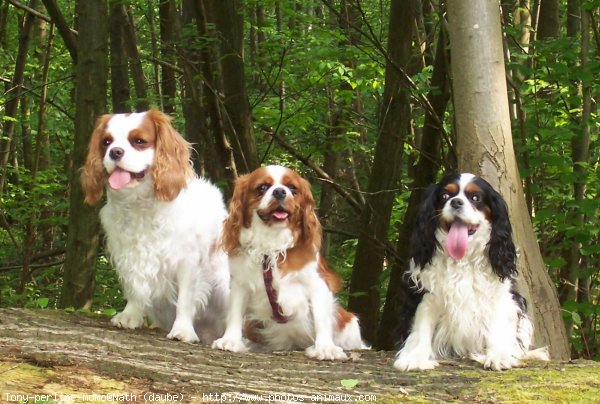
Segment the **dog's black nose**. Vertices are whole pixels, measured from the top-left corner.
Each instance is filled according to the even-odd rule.
[[[124,149],[123,149],[119,147],[113,147],[109,152],[109,156],[112,160],[117,161],[119,161],[122,157],[124,154]]]
[[[451,207],[455,209],[459,209],[463,206],[463,202],[461,199],[455,198],[456,199],[452,199],[450,202]]]
[[[272,194],[275,199],[279,201],[285,199],[287,194],[285,189],[281,187],[274,189]]]

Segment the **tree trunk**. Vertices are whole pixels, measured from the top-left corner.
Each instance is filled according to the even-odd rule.
[[[559,0],[540,0],[539,4],[537,30],[536,39],[539,40],[558,38],[560,33]]]
[[[576,118],[581,132],[573,137],[571,144],[571,157],[575,181],[573,185],[573,196],[574,204],[569,213],[569,223],[576,229],[585,226],[586,217],[581,209],[582,204],[586,198],[588,175],[589,177],[588,166],[590,150],[590,121],[592,101],[592,86],[591,77],[577,83],[573,83],[574,91],[573,90],[574,99],[581,99],[581,115]],[[586,268],[585,261],[582,261],[581,248],[585,245],[575,236],[569,236],[565,233],[564,238],[569,241],[570,248],[565,249],[564,257],[567,265],[561,271],[562,284],[559,290],[559,296],[561,303],[572,301],[585,304],[585,300],[581,302],[580,297],[589,298],[589,276],[582,276]],[[589,21],[587,12],[582,9],[581,54],[581,71],[587,71],[589,62]],[[567,335],[571,336],[573,329],[573,322],[570,318],[566,320]],[[577,39],[573,37],[573,42]]]
[[[418,146],[420,152],[408,205],[402,223],[399,227],[396,248],[396,254],[391,271],[389,284],[384,308],[375,345],[376,349],[393,349],[405,339],[410,331],[416,306],[413,292],[410,288],[404,275],[407,269],[410,255],[410,239],[424,191],[431,184],[436,182],[436,174],[440,166],[440,143],[442,138],[440,124],[436,118],[443,116],[450,98],[450,83],[448,77],[448,66],[447,37],[444,27],[440,26],[431,82],[432,89],[427,97],[435,112],[436,117],[426,110],[422,139]]]
[[[129,74],[128,61],[124,37],[126,35],[124,28],[127,24],[127,16],[125,8],[121,0],[110,0],[109,30],[110,32],[110,53],[111,93],[112,107],[114,113],[119,113],[130,112],[131,108],[128,104],[130,100]]]
[[[175,46],[178,33],[179,20],[178,19],[177,6],[174,0],[164,0],[159,2],[159,8],[160,36],[161,42],[160,47],[162,60],[175,64]],[[161,83],[160,81],[162,100],[161,104],[164,112],[168,114],[175,113],[177,86],[175,71],[171,68],[165,65],[161,65]]]
[[[192,143],[195,152],[192,156],[195,172],[214,181],[223,178],[217,160],[212,137],[208,134],[207,117],[203,103],[203,82],[201,78],[201,56],[197,47],[186,45],[195,43],[198,34],[188,30],[183,30],[181,41],[181,55],[179,63],[183,71],[182,98],[182,111],[185,118],[184,134],[187,140]],[[183,0],[182,5],[182,27],[193,27],[199,19],[195,0]]]
[[[205,99],[206,107],[210,120],[210,131],[213,137],[218,161],[222,169],[230,191],[232,191],[235,178],[237,177],[237,169],[232,147],[227,137],[224,125],[220,99],[219,96],[220,89],[219,74],[215,49],[210,46],[204,46],[200,52],[201,58],[201,66],[203,78],[203,92]],[[204,0],[197,0],[196,5],[197,17],[197,29],[199,35],[206,38],[210,38],[207,15]]]
[[[42,0],[43,3],[47,11],[60,34],[69,53],[74,64],[77,64],[77,39],[70,27],[64,18],[55,0]]]
[[[131,13],[129,9],[127,9],[127,21],[124,27],[125,35],[124,37],[128,55],[130,59],[130,66],[132,79],[134,84],[134,88],[136,96],[135,101],[136,111],[143,111],[148,110],[150,106],[148,96],[147,87],[138,49],[137,46],[136,32],[133,15]]]
[[[458,165],[460,170],[472,172],[488,180],[503,196],[508,204],[516,244],[519,250],[518,267],[521,275],[520,290],[528,300],[532,318],[535,324],[537,345],[548,345],[553,359],[569,359],[569,352],[566,335],[555,288],[546,270],[527,209],[513,147],[508,109],[507,94],[498,3],[491,0],[481,1],[449,0],[447,6],[448,10],[453,79],[453,92],[456,122]]]
[[[106,316],[77,313],[69,314],[62,310],[29,310],[0,308],[0,382],[3,402],[19,402],[20,398],[9,399],[18,393],[38,402],[162,402],[203,403],[212,402],[331,403],[353,403],[453,402],[466,403],[514,402],[596,402],[599,395],[598,378],[600,363],[581,360],[564,363],[529,361],[526,367],[503,372],[485,370],[476,362],[467,360],[443,361],[435,371],[399,372],[392,366],[393,352],[371,350],[351,352],[349,361],[320,361],[308,359],[303,352],[260,352],[234,353],[217,350],[201,344],[192,345],[164,338],[166,332],[158,329],[120,330],[113,327]]]
[[[229,139],[232,145],[238,173],[250,172],[259,167],[258,158],[253,130],[251,111],[245,84],[243,52],[244,23],[242,2],[238,0],[212,0],[214,3],[212,9],[215,16],[216,27],[220,34],[220,61],[225,108],[226,114],[223,116],[225,127],[230,129]]]
[[[19,44],[15,62],[14,72],[11,84],[10,91],[3,96],[7,99],[4,112],[4,117],[10,117],[15,119],[4,119],[2,131],[3,136],[0,140],[0,195],[2,195],[7,174],[7,169],[15,126],[17,110],[23,83],[29,45],[33,30],[35,17],[31,13],[26,13],[24,19],[23,25],[19,34]],[[38,0],[31,0],[29,6],[34,9]]]
[[[386,65],[385,85],[379,130],[372,170],[369,179],[367,201],[360,218],[361,226],[350,286],[349,309],[359,315],[364,339],[370,342],[374,341],[379,319],[380,297],[379,289],[385,254],[391,211],[400,179],[403,145],[410,119],[409,110],[409,96],[406,84],[399,73],[398,68],[403,68],[408,64],[412,49],[412,28],[414,24],[414,1],[407,6],[403,0],[392,0],[390,8],[390,25],[388,41],[388,54],[391,62]]]
[[[99,240],[99,229],[98,210],[85,204],[81,184],[79,180],[80,168],[84,164],[90,137],[97,118],[106,111],[108,59],[108,19],[107,6],[105,0],[80,0],[77,4],[77,14],[79,25],[78,48],[78,63],[76,69],[76,100],[75,133],[70,180],[70,204],[63,285],[60,302],[61,307],[89,307],[95,285],[96,258]]]

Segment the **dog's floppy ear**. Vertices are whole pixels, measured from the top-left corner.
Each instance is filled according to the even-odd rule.
[[[438,216],[436,209],[436,204],[438,192],[438,185],[431,185],[425,192],[421,203],[419,209],[414,229],[412,233],[410,243],[411,257],[417,267],[423,268],[430,263],[437,248],[437,243],[435,233],[439,225]]]
[[[248,193],[248,189],[250,181],[250,174],[245,174],[236,180],[232,197],[229,203],[229,213],[227,218],[224,223],[222,242],[224,250],[229,254],[236,254],[240,245],[240,233],[242,228],[249,228],[251,224],[251,216],[247,202]]]
[[[320,249],[322,241],[322,228],[315,211],[315,201],[311,189],[310,183],[305,179],[299,176],[299,189],[303,199],[301,203],[302,212],[301,219],[301,232],[302,230],[301,238],[306,242],[315,246],[316,250]]]
[[[103,164],[104,151],[102,147],[102,137],[105,131],[107,123],[112,116],[107,114],[98,118],[93,132],[91,136],[88,148],[88,152],[85,163],[81,170],[80,180],[82,185],[85,199],[85,203],[92,206],[97,204],[102,197],[104,189],[104,182],[106,175]]]
[[[171,201],[177,197],[183,188],[185,188],[189,179],[193,174],[190,162],[190,150],[191,146],[174,128],[171,123],[171,118],[158,110],[153,109],[148,112],[148,118],[150,118],[154,126],[156,133],[155,157],[152,169],[154,193],[156,198],[163,201]]]
[[[516,249],[512,237],[512,228],[509,219],[508,209],[506,203],[500,194],[496,191],[488,183],[485,194],[488,198],[487,203],[491,210],[491,216],[492,228],[488,245],[488,252],[491,265],[494,272],[502,280],[516,276],[518,272],[516,264],[517,258]]]

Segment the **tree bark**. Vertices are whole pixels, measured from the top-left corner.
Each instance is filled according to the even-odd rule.
[[[370,342],[374,341],[379,320],[380,298],[379,287],[384,261],[390,217],[395,195],[399,185],[403,147],[410,119],[408,89],[398,70],[388,63],[386,67],[385,84],[379,129],[373,165],[369,181],[367,199],[360,219],[361,226],[350,285],[349,309],[359,315],[364,339]],[[403,0],[392,0],[390,8],[390,25],[388,41],[388,53],[390,61],[402,69],[409,63],[412,47],[412,28],[414,24],[415,3],[411,1],[409,7]]]
[[[560,33],[559,0],[540,0],[539,5],[539,14],[538,18],[536,39],[539,40],[558,38]]]
[[[498,3],[492,0],[480,1],[450,0],[447,5],[448,10],[453,79],[453,94],[456,120],[458,164],[460,171],[470,171],[488,180],[504,197],[508,205],[516,244],[519,250],[518,267],[521,275],[520,290],[529,302],[530,312],[536,328],[536,340],[538,345],[549,345],[551,356],[556,359],[569,359],[569,349],[556,291],[546,270],[527,209],[513,147],[508,109],[507,94]]]
[[[224,177],[218,163],[213,140],[208,131],[206,108],[203,103],[205,98],[203,92],[203,82],[201,78],[201,55],[196,46],[187,46],[196,42],[198,33],[188,30],[182,31],[182,33],[179,63],[183,71],[182,98],[182,111],[185,118],[184,134],[187,140],[192,144],[194,151],[192,159],[196,173],[215,181]],[[182,5],[182,27],[193,27],[199,18],[195,0],[183,0]]]
[[[52,20],[56,26],[59,33],[62,38],[74,64],[76,64],[78,59],[77,52],[77,39],[75,35],[64,18],[55,0],[42,0],[45,7]]]
[[[257,168],[259,164],[252,123],[251,111],[246,89],[245,81],[243,53],[244,23],[242,9],[242,0],[211,0],[215,3],[212,8],[215,16],[216,27],[220,35],[220,61],[224,99],[223,101],[226,113],[223,117],[225,127],[230,129],[229,138],[232,145],[237,170],[239,174],[250,172]]]
[[[177,6],[174,0],[164,0],[159,2],[159,8],[160,36],[161,42],[160,47],[162,60],[169,62],[174,64],[175,60],[174,54],[179,27],[179,17],[177,11]],[[171,68],[165,65],[161,65],[161,83],[160,81],[162,100],[161,104],[164,112],[168,114],[175,114],[176,104],[177,83],[175,71]]]
[[[108,59],[108,14],[107,5],[104,0],[79,0],[77,4],[77,13],[79,24],[78,49],[78,63],[76,69],[76,106],[74,146],[71,157],[72,165],[70,176],[70,201],[69,220],[63,285],[60,302],[61,307],[89,307],[95,285],[96,258],[99,240],[99,227],[98,210],[85,204],[81,184],[79,180],[80,167],[84,164],[89,140],[97,118],[106,111]]]
[[[208,113],[210,120],[210,130],[214,139],[215,148],[218,160],[223,171],[225,180],[227,181],[229,190],[232,191],[235,178],[237,177],[237,168],[232,147],[226,134],[225,126],[219,93],[221,89],[220,76],[216,54],[216,50],[209,46],[204,46],[200,52],[201,58],[201,66],[203,78],[203,92]],[[196,22],[199,35],[206,38],[210,37],[208,26],[208,19],[205,4],[205,0],[196,0],[197,21]]]
[[[135,101],[136,111],[144,111],[148,110],[150,106],[148,98],[148,91],[137,45],[137,38],[133,15],[131,13],[129,9],[127,9],[127,21],[124,27],[125,34],[124,38],[127,51],[130,61],[131,76],[134,84],[135,95],[136,95]]]
[[[119,113],[130,112],[131,108],[128,104],[130,100],[129,74],[128,61],[124,37],[126,35],[124,28],[127,24],[127,14],[124,6],[121,0],[110,0],[110,7],[109,23],[110,53],[111,93],[112,108],[114,113]]]
[[[588,166],[590,154],[590,128],[589,123],[592,107],[592,86],[591,77],[574,83],[573,99],[581,99],[581,115],[575,118],[580,128],[580,133],[575,135],[571,141],[571,157],[574,177],[573,190],[574,205],[569,212],[569,222],[575,228],[580,228],[585,225],[586,217],[580,207],[586,198],[588,177]],[[568,240],[569,247],[565,249],[564,256],[566,263],[565,267],[561,269],[560,274],[562,284],[559,289],[559,298],[561,303],[570,302],[584,303],[589,297],[589,276],[580,275],[586,270],[585,262],[582,258],[581,249],[584,245],[577,237],[563,234],[564,239]],[[581,9],[582,20],[580,62],[579,70],[584,71],[589,68],[589,21],[587,12]],[[573,321],[568,318],[565,320],[567,335],[571,336],[573,331]],[[579,297],[584,297],[583,302]],[[574,70],[578,66],[572,66]],[[577,39],[572,37],[573,42]]]
[[[308,359],[303,352],[235,353],[221,351],[199,344],[192,345],[164,338],[166,332],[158,329],[120,330],[110,324],[108,317],[53,310],[0,309],[0,383],[3,387],[2,398],[8,393],[50,394],[57,393],[77,395],[63,400],[46,400],[61,402],[88,402],[100,400],[83,400],[83,394],[105,396],[103,402],[124,401],[126,392],[137,396],[127,402],[147,401],[192,403],[207,402],[336,403],[347,402],[375,403],[426,402],[461,402],[468,403],[515,402],[550,402],[560,400],[567,402],[595,402],[600,392],[598,382],[599,362],[581,360],[566,362],[528,362],[526,367],[503,372],[486,371],[478,364],[470,360],[443,361],[435,371],[415,372],[399,372],[392,367],[394,351],[352,351],[348,361],[320,361]]]
[[[4,114],[5,117],[10,117],[15,119],[5,119],[3,122],[3,137],[0,141],[0,195],[2,195],[7,174],[7,170],[15,127],[16,122],[16,117],[22,86],[24,81],[25,67],[27,61],[28,49],[34,26],[35,17],[29,13],[25,13],[23,25],[19,34],[19,44],[15,62],[14,72],[11,84],[10,91],[4,96],[7,99]],[[31,0],[30,7],[34,9],[38,0]]]
[[[410,255],[410,239],[423,195],[428,185],[436,182],[436,174],[440,166],[440,145],[442,137],[439,125],[430,111],[426,110],[422,139],[418,146],[420,153],[414,175],[411,193],[403,220],[398,230],[398,240],[396,246],[396,254],[391,270],[389,284],[384,308],[375,345],[376,349],[395,349],[407,337],[411,327],[417,300],[404,275],[407,269]],[[431,82],[432,89],[427,97],[437,117],[443,116],[450,98],[450,83],[448,77],[448,67],[447,36],[442,24],[439,32]]]

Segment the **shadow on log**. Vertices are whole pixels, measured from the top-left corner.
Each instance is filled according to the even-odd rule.
[[[152,401],[157,402],[358,402],[393,403],[411,401],[525,402],[532,401],[573,402],[596,402],[600,396],[600,363],[590,361],[527,363],[525,367],[503,372],[484,371],[477,363],[466,361],[445,361],[434,371],[402,373],[392,368],[394,353],[365,351],[351,353],[351,360],[344,362],[320,362],[306,358],[302,352],[236,354],[213,350],[205,346],[187,344],[166,339],[164,331],[149,329],[126,331],[111,327],[108,317],[51,310],[0,309],[0,402],[24,402],[29,395],[29,402],[80,402]]]

